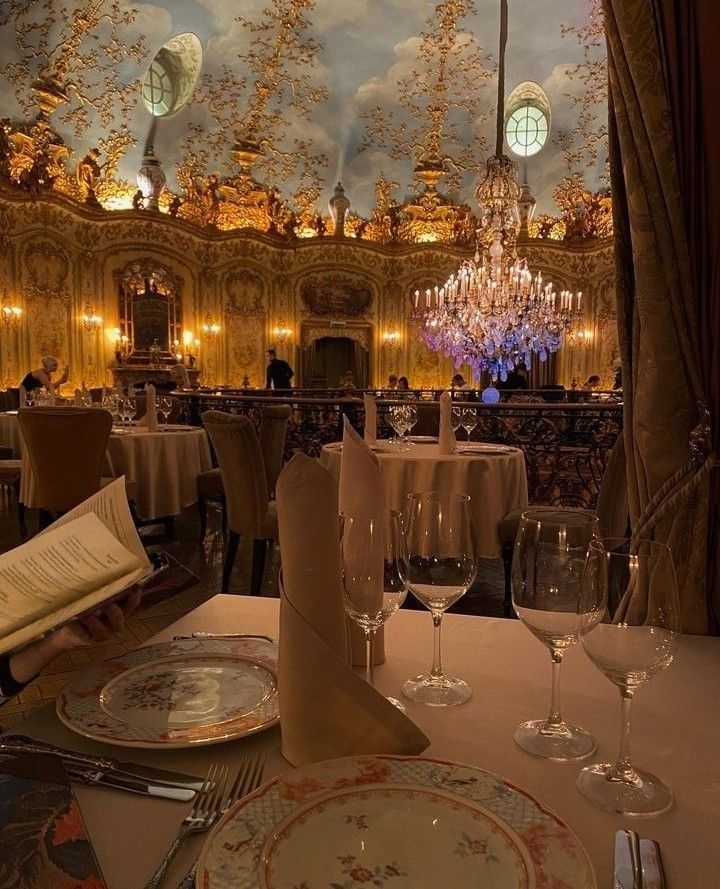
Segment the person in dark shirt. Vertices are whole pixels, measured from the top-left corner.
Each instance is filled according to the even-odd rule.
[[[59,366],[58,360],[50,355],[42,359],[41,367],[27,373],[20,385],[28,392],[38,389],[44,388],[49,392],[53,392],[55,387],[58,387],[67,382],[69,375],[69,368],[66,366],[62,375],[54,384],[50,376],[57,371]]]
[[[293,371],[289,364],[285,361],[277,358],[275,350],[270,349],[265,353],[268,361],[266,376],[266,389],[284,390],[291,388],[291,380],[294,375]]]

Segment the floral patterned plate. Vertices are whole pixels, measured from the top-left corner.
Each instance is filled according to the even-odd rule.
[[[59,718],[72,730],[98,741],[124,746],[152,748],[184,747],[216,743],[261,731],[279,722],[277,687],[277,647],[261,639],[233,639],[213,638],[181,640],[151,645],[96,665],[67,684],[58,697],[56,707]]]
[[[290,815],[270,836],[261,857],[259,878],[262,889],[281,889],[307,887],[343,887],[363,882],[395,889],[434,889],[439,886],[491,886],[495,889],[534,889],[534,868],[522,840],[505,823],[471,799],[424,787],[366,785],[333,792],[314,800]]]
[[[199,860],[196,881],[197,889],[275,889],[354,889],[447,886],[456,889],[484,886],[525,886],[540,889],[596,889],[592,867],[579,840],[569,828],[524,791],[497,776],[477,768],[424,757],[370,756],[334,760],[305,767],[279,776],[243,800],[218,823],[205,844]],[[427,883],[406,880],[423,851],[414,847],[429,845],[427,825],[417,843],[399,839],[400,829],[394,826],[392,852],[381,855],[373,842],[362,851],[363,836],[350,848],[347,842],[356,830],[364,834],[362,815],[379,815],[377,792],[390,790],[396,818],[407,819],[407,812],[398,815],[404,791],[419,793],[427,805],[432,793],[440,800],[437,811],[446,813],[453,803],[467,805],[463,811],[454,813],[455,845],[449,846],[449,832],[437,848],[444,865],[443,874],[453,876]],[[454,876],[461,863],[474,864],[489,853],[515,869],[502,877],[510,882],[481,881],[475,872],[465,881]],[[290,862],[282,848],[294,839],[303,844],[301,863],[289,882],[272,883],[274,867]],[[312,847],[320,852],[328,869],[319,881],[315,872],[300,874],[301,866],[315,867],[308,853],[310,831],[318,833]],[[338,826],[330,843],[326,820],[336,813],[352,819]],[[407,849],[413,850],[413,861],[403,860]],[[376,825],[368,818],[364,819],[371,832]],[[367,800],[354,792],[368,790]]]

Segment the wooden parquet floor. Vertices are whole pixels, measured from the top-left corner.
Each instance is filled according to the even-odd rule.
[[[172,533],[167,535],[163,526],[151,526],[141,529],[141,536],[149,551],[166,550],[201,578],[198,585],[159,604],[138,611],[128,619],[122,632],[112,641],[72,652],[56,659],[18,696],[7,702],[0,713],[0,724],[5,728],[21,729],[21,724],[27,715],[42,704],[55,698],[66,682],[92,662],[111,658],[144,644],[149,638],[219,592],[221,570],[224,551],[224,538],[220,529],[220,515],[210,507],[207,536],[203,545],[199,543],[197,515],[194,508],[187,509],[177,519]],[[501,561],[483,561],[477,581],[472,590],[452,610],[464,613],[502,616],[503,575]],[[12,549],[21,542],[14,506],[0,487],[0,553]],[[241,541],[231,583],[230,593],[248,594],[252,544]],[[277,579],[280,559],[277,548],[273,548],[267,558],[262,595],[278,597]],[[36,515],[28,511],[28,530],[32,535],[36,528]]]

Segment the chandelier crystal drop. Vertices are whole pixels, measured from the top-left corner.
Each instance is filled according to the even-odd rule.
[[[543,361],[560,349],[582,319],[580,293],[554,292],[552,283],[544,283],[541,273],[532,274],[525,259],[518,258],[514,250],[519,220],[519,202],[523,193],[517,179],[517,165],[502,153],[504,117],[504,60],[507,37],[507,0],[501,0],[499,72],[495,154],[487,160],[485,175],[476,192],[482,213],[475,258],[467,261],[441,286],[425,292],[424,303],[418,290],[415,294],[415,308],[421,319],[421,337],[429,348],[454,359],[456,368],[467,363],[476,381],[487,371],[493,381],[504,380],[522,363],[529,370],[533,354]]]

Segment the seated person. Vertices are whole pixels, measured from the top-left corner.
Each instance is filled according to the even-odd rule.
[[[398,397],[411,399],[415,397],[415,393],[410,390],[408,378],[405,376],[399,376],[397,386]]]
[[[56,388],[66,383],[69,377],[69,366],[65,366],[62,376],[54,383],[51,378],[52,374],[58,370],[59,362],[55,357],[49,356],[42,358],[41,367],[27,373],[20,384],[27,392],[43,388],[49,392],[54,394]]]
[[[137,609],[141,596],[140,590],[135,588],[123,600],[107,605],[99,615],[88,615],[66,625],[14,652],[0,656],[0,706],[10,698],[21,692],[26,685],[34,679],[45,666],[61,654],[75,649],[106,641],[122,630],[126,618]]]
[[[596,374],[591,374],[588,378],[582,388],[584,392],[585,391],[591,391],[599,387],[601,381],[600,376]]]
[[[394,374],[390,374],[387,382],[386,389],[391,390],[396,390],[398,387],[398,376]]]

